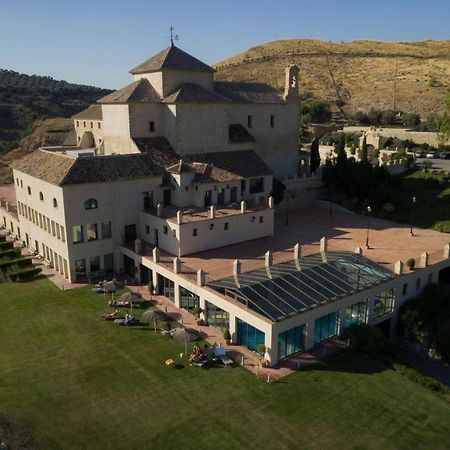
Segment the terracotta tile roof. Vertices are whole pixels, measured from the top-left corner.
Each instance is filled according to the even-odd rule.
[[[229,127],[229,141],[232,142],[236,143],[241,142],[253,142],[256,140],[255,139],[250,133],[243,125],[239,124],[230,124]]]
[[[221,81],[216,81],[214,84],[214,91],[219,94],[231,100],[236,103],[265,103],[269,104],[278,103],[285,103],[281,95],[277,90],[270,86],[260,83],[229,82]]]
[[[175,70],[201,72],[216,72],[213,68],[175,46],[172,45],[149,59],[143,63],[130,70],[130,74],[138,74],[159,71],[164,69]]]
[[[221,95],[214,92],[208,90],[196,84],[192,83],[183,83],[177,90],[162,100],[165,103],[228,103],[231,101],[229,99]]]
[[[251,177],[263,176],[272,174],[271,170],[259,156],[252,150],[242,150],[240,151],[234,151],[218,152],[183,155],[183,162],[188,163],[197,173],[196,181],[201,183],[225,181],[233,181]]]
[[[98,103],[105,104],[110,104],[137,103],[160,102],[160,97],[147,79],[142,78],[98,100]]]
[[[192,165],[187,164],[181,159],[180,158],[179,162],[167,168],[167,172],[179,174],[195,170],[190,166]]]
[[[148,138],[134,138],[133,140],[140,151],[149,155],[153,162],[163,173],[167,168],[179,163],[180,157],[174,150],[168,140],[164,137],[152,137]]]
[[[101,105],[93,104],[84,110],[72,116],[73,119],[78,119],[99,120],[97,121],[103,120],[102,112],[102,108]]]
[[[58,186],[88,183],[119,181],[157,176],[161,174],[149,156],[145,154],[112,155],[104,156],[72,158],[61,154],[41,150],[37,150],[11,164],[13,169]]]

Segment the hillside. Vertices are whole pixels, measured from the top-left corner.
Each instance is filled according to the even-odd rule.
[[[37,120],[56,117],[69,117],[85,108],[110,91],[90,86],[78,85],[56,80],[49,77],[21,74],[13,71],[0,69],[0,156],[18,145],[20,139],[30,132],[33,124]]]
[[[335,101],[343,105],[345,111],[368,110],[372,107],[382,109],[394,109],[394,90],[395,92],[395,109],[407,112],[417,112],[423,117],[432,112],[441,112],[444,108],[443,99],[450,86],[450,41],[397,42],[357,41],[346,43],[334,43],[317,40],[293,39],[269,42],[250,49],[216,64],[217,78],[223,80],[250,80],[268,83],[282,90],[284,86],[284,70],[287,65],[294,63],[300,65],[301,73],[299,81],[302,97],[307,98]]]

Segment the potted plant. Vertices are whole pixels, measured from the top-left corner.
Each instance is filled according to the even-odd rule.
[[[153,295],[155,290],[154,285],[152,281],[151,280],[148,284],[148,290],[151,296],[152,295]]]
[[[231,335],[228,329],[226,329],[223,334],[224,339],[227,345],[229,345],[231,342]]]
[[[203,313],[203,309],[198,305],[194,308],[193,312],[196,317],[196,321],[198,325],[203,325],[204,323],[203,319],[199,317]]]
[[[415,259],[413,258],[409,258],[406,262],[406,264],[411,272],[412,271],[415,269]]]
[[[263,344],[258,344],[256,348],[256,353],[261,357],[259,358],[264,358],[264,357],[266,350],[266,346]]]

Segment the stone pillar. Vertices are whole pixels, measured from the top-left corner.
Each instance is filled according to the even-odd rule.
[[[236,278],[240,273],[241,275],[241,262],[237,259],[233,261],[233,274]]]
[[[173,259],[173,269],[174,273],[179,274],[181,271],[181,262],[180,258],[176,257],[174,258]]]
[[[265,267],[271,267],[273,264],[273,256],[270,250],[268,250],[265,254]]]
[[[197,272],[197,285],[200,286],[204,286],[206,283],[206,276],[205,272],[201,269],[200,268]]]
[[[400,260],[399,260],[395,263],[394,268],[394,272],[395,274],[400,275],[403,273],[403,262]]]
[[[301,247],[298,242],[294,246],[294,259],[295,261],[299,261],[301,258]]]
[[[174,283],[174,303],[177,308],[180,308],[181,306],[181,302],[180,287],[178,283]]]
[[[155,247],[152,252],[153,256],[153,261],[154,263],[158,263],[160,260],[160,251],[158,247]]]
[[[423,268],[424,267],[428,266],[429,258],[429,254],[427,252],[423,252],[421,255],[420,260],[420,264]]]
[[[229,314],[229,330],[231,337],[231,342],[233,343],[237,343],[237,336],[236,321],[236,317],[234,314],[230,313]]]
[[[177,211],[177,224],[180,225],[182,224],[183,219],[183,215],[182,211]]]
[[[243,201],[241,201],[240,205],[241,209],[241,213],[245,213],[246,211],[246,203],[243,199]]]
[[[158,217],[162,217],[163,215],[163,211],[164,205],[162,203],[158,203],[157,206],[157,215]]]
[[[214,219],[216,214],[216,209],[214,205],[211,205],[209,209],[209,217],[210,219]]]
[[[9,211],[9,202],[7,201],[5,201],[5,208],[8,213]]]
[[[443,255],[445,259],[446,258],[449,259],[450,257],[450,244],[446,244],[444,247]]]
[[[320,241],[320,252],[323,253],[327,251],[327,239],[326,237],[322,237]]]
[[[341,309],[339,309],[339,324],[338,335],[340,335],[343,333],[345,325],[346,307],[341,307]]]
[[[274,207],[274,200],[272,196],[269,196],[268,201],[268,205],[270,209],[273,209]]]
[[[305,349],[306,351],[311,350],[314,346],[314,320],[311,320],[305,323],[305,330],[304,343]]]
[[[140,239],[136,239],[134,243],[134,252],[137,254],[141,254],[142,252],[142,241]]]
[[[363,252],[361,247],[358,246],[355,250],[355,253],[361,255],[362,255]]]

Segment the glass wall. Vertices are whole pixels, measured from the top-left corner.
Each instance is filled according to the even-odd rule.
[[[194,313],[195,308],[200,305],[199,304],[199,296],[196,295],[183,287],[180,287],[180,307],[192,313]]]
[[[281,359],[298,352],[302,351],[304,348],[304,338],[305,324],[286,331],[279,334],[278,339],[278,346],[279,358]]]
[[[319,318],[315,320],[314,331],[314,341],[317,343],[327,339],[336,335],[338,331],[338,312],[335,312]]]
[[[160,295],[163,295],[173,302],[175,301],[175,291],[174,282],[166,278],[159,274],[158,275],[158,291]]]
[[[345,321],[344,327],[347,327],[353,324],[367,323],[368,319],[368,300],[359,302],[349,306],[346,308]]]
[[[395,289],[391,289],[386,291],[385,291],[377,296],[374,300],[374,312],[373,319],[377,319],[394,311]]]
[[[265,344],[265,333],[259,330],[245,322],[237,318],[237,341],[238,345],[242,345],[248,348],[254,352],[259,344]]]
[[[223,332],[226,330],[229,330],[229,313],[222,309],[207,301],[205,302],[206,308],[206,316],[208,324],[213,327]]]

